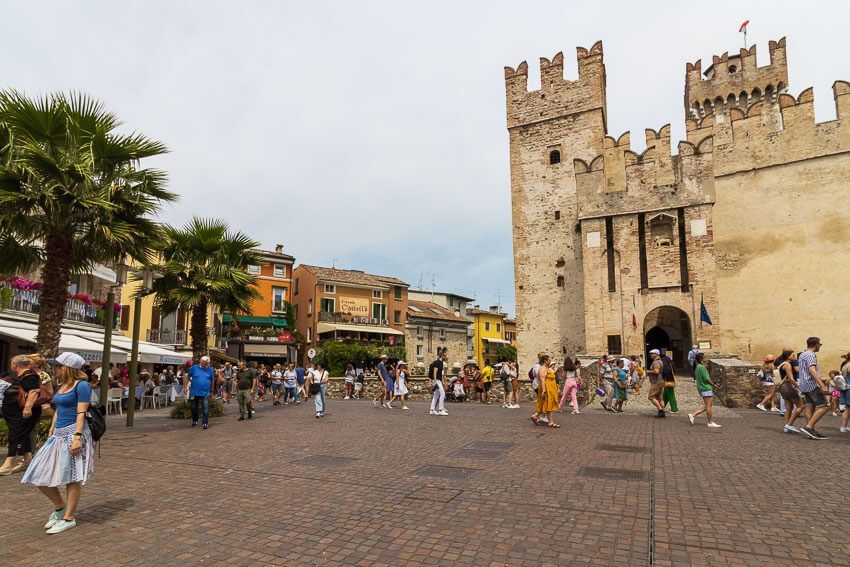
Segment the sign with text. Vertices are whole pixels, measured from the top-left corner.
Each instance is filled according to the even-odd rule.
[[[356,316],[369,316],[370,312],[369,307],[369,300],[365,298],[351,297],[339,297],[339,312]]]

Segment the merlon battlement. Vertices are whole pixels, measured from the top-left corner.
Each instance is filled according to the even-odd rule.
[[[703,73],[701,60],[686,65],[685,106],[688,117],[702,118],[712,113],[725,112],[734,107],[747,106],[764,95],[771,97],[784,91],[788,83],[786,48],[786,41],[784,37],[777,41],[770,41],[769,46],[770,64],[762,67],[758,67],[755,44],[748,49],[742,47],[737,54],[731,55],[727,52],[721,55],[714,55],[710,66]]]
[[[601,41],[597,41],[589,50],[582,47],[576,47],[576,56],[578,64],[578,79],[567,81],[564,77],[564,57],[563,52],[556,53],[552,58],[540,57],[539,62],[541,85],[539,90],[528,91],[528,65],[526,61],[521,62],[516,68],[505,66],[504,71],[508,116],[508,128],[597,108],[605,109],[605,70],[603,60],[603,49]]]

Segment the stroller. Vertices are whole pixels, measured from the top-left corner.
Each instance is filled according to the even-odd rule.
[[[467,395],[464,389],[462,379],[459,375],[451,378],[446,391],[446,402],[465,402],[467,399]]]

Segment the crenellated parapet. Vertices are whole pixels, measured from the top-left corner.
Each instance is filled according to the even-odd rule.
[[[715,174],[721,175],[739,171],[771,166],[850,150],[850,82],[836,81],[833,86],[833,93],[836,109],[836,120],[815,123],[813,88],[805,89],[797,98],[782,92],[771,102],[762,100],[751,104],[745,109],[734,109],[726,116],[708,116],[700,120],[686,120],[687,140],[694,144],[699,144],[707,138],[711,137],[715,155]]]
[[[541,89],[532,91],[528,91],[528,64],[524,61],[515,68],[504,67],[508,125],[508,129],[594,109],[601,109],[605,113],[605,72],[602,43],[598,41],[589,50],[582,47],[577,48],[578,80],[568,80],[564,78],[564,54],[560,52],[550,59],[543,57],[539,59],[541,82]]]
[[[758,67],[755,44],[748,49],[743,48],[736,54],[731,55],[727,53],[713,56],[711,65],[703,72],[701,59],[686,65],[686,78],[684,102],[687,118],[701,119],[713,114],[727,113],[733,109],[746,109],[754,103],[763,100],[772,101],[787,88],[788,78],[786,47],[786,40],[783,36],[780,40],[769,42],[770,64],[762,67]]]
[[[577,158],[574,162],[579,218],[694,205],[714,202],[711,140],[698,146],[686,141],[680,142],[678,146],[678,155],[671,155],[670,126],[666,125],[657,130],[645,129],[646,148],[640,155],[630,149],[630,132],[623,133],[619,138],[605,137],[604,153],[587,162]]]

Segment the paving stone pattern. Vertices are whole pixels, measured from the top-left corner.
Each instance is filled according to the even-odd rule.
[[[84,488],[78,528],[57,536],[45,536],[41,527],[51,509],[48,501],[33,488],[19,485],[20,475],[0,478],[1,566],[218,565],[629,565],[784,565],[850,565],[847,530],[850,514],[839,486],[850,458],[850,436],[839,437],[836,418],[827,417],[821,429],[832,438],[820,443],[781,433],[781,418],[751,410],[736,410],[737,419],[725,419],[721,430],[690,426],[681,415],[659,420],[640,410],[616,415],[591,407],[576,416],[559,414],[562,430],[533,426],[528,406],[510,411],[497,405],[451,404],[449,417],[429,417],[425,404],[413,402],[411,411],[377,409],[364,401],[329,401],[325,419],[313,418],[312,404],[281,408],[262,403],[255,419],[238,422],[234,405],[206,431],[153,414],[128,432],[112,421],[93,480]],[[420,474],[425,467],[449,467],[472,474],[449,477]],[[480,450],[499,454],[499,458],[473,458]],[[470,458],[451,455],[457,451],[471,451]]]

